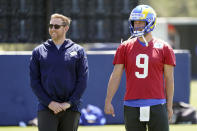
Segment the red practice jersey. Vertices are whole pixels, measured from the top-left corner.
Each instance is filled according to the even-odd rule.
[[[164,64],[172,65],[175,66],[176,64],[175,60],[175,56],[172,48],[165,42],[159,39],[154,38],[148,43],[148,47],[145,47],[141,45],[137,39],[138,38],[134,38],[126,41],[121,44],[118,48],[116,52],[113,64],[124,64],[125,68],[126,76],[126,87],[125,100],[140,99],[165,99],[164,78]]]

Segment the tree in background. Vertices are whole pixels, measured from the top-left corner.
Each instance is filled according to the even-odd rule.
[[[139,3],[142,4],[148,4],[152,6],[156,11],[158,16],[161,17],[197,17],[197,0],[156,0],[139,0]]]

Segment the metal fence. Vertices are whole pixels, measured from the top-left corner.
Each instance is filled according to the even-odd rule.
[[[131,10],[138,4],[138,0],[0,0],[0,42],[11,42],[9,43],[24,42],[37,43],[45,40],[49,37],[48,34],[48,25],[49,19],[51,14],[56,13],[60,13],[65,15],[71,18],[72,20],[71,26],[67,35],[68,37],[77,42],[120,42],[120,38],[128,39],[129,33],[128,18]]]

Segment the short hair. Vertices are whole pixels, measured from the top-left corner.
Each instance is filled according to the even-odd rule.
[[[70,26],[71,20],[72,19],[68,17],[61,14],[56,13],[51,15],[51,19],[54,18],[60,18],[63,22],[64,25],[69,26]]]

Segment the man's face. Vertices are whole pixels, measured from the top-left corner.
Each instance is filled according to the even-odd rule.
[[[144,21],[134,21],[134,30],[142,31],[144,28],[146,24],[146,22]]]
[[[50,20],[49,29],[49,33],[52,39],[54,40],[58,40],[59,39],[64,38],[65,35],[68,29],[68,26],[64,26],[63,23],[63,21],[59,18],[53,18]]]

